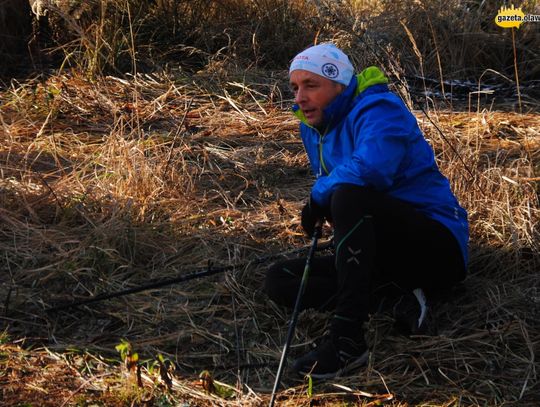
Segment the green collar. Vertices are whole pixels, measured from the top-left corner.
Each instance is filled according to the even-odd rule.
[[[355,77],[344,91],[339,95],[324,109],[325,115],[327,117],[333,116],[333,113],[340,110],[344,103],[347,104],[343,99],[351,100],[351,94],[353,99],[355,98],[371,86],[383,84],[388,84],[388,78],[384,75],[380,69],[374,66],[370,66],[359,73]],[[307,123],[307,120],[303,112],[298,105],[293,105],[293,114],[303,123],[309,127],[313,127]]]

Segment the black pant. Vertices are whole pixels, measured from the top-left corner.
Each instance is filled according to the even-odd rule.
[[[383,292],[389,292],[382,287],[393,287],[405,291],[422,287],[428,294],[446,289],[463,279],[466,272],[458,243],[450,231],[440,223],[427,217],[416,210],[408,203],[368,188],[348,184],[341,186],[333,193],[328,215],[334,227],[334,254],[330,256],[314,257],[302,303],[303,308],[333,309],[336,315],[352,320],[365,321],[370,310]],[[265,290],[271,299],[280,304],[292,307],[296,298],[306,259],[295,259],[274,264],[267,272]]]

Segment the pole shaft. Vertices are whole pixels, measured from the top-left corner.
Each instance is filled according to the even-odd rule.
[[[321,232],[320,224],[316,224],[315,231],[312,240],[312,242],[306,261],[300,285],[288,330],[286,341],[284,345],[275,380],[269,405],[269,407],[274,407],[275,399],[283,371],[293,335],[295,330],[296,325],[301,306],[301,302],[309,275],[312,259],[316,250],[317,242]]]
[[[89,298],[77,301],[75,301],[63,304],[47,309],[47,312],[54,312],[79,306],[119,297],[151,289],[159,288],[165,286],[187,281],[197,278],[204,277],[227,271],[233,268],[232,266],[225,266],[227,267],[215,268],[209,268],[206,270],[191,273],[174,278],[157,281],[143,286],[139,286],[116,292],[110,293],[106,293]]]
[[[116,292],[100,294],[90,298],[79,300],[69,302],[48,308],[45,312],[55,312],[93,303],[105,300],[119,297],[152,289],[158,288],[183,282],[198,278],[204,277],[244,267],[249,264],[260,264],[277,256],[275,255],[270,255],[255,259],[243,264],[232,265],[220,267],[210,267],[201,271],[196,271],[172,278],[154,281],[148,284],[134,287]],[[321,245],[320,249],[324,249],[330,246],[332,242],[326,242],[326,244]],[[286,254],[290,254],[306,249],[303,247]]]

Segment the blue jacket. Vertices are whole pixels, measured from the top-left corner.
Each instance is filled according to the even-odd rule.
[[[317,177],[311,194],[316,203],[326,207],[334,190],[341,184],[355,184],[361,186],[370,186],[391,196],[410,203],[419,211],[446,226],[453,233],[460,246],[466,266],[468,259],[468,230],[467,213],[460,205],[451,191],[449,182],[440,172],[435,161],[433,150],[424,138],[415,118],[400,98],[388,90],[386,78],[377,67],[369,67],[351,80],[347,88],[324,109],[325,129],[322,133],[307,123],[299,106],[292,107],[296,116],[301,119],[301,135],[312,169]]]

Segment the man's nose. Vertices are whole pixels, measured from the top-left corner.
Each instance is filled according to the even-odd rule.
[[[298,88],[295,94],[295,102],[296,104],[300,104],[301,102],[305,102],[306,98],[305,96],[305,92],[302,89]]]

